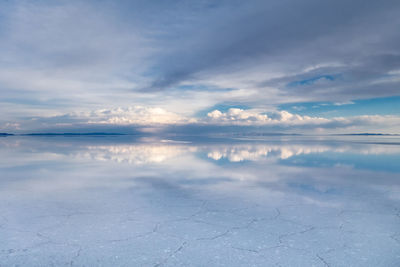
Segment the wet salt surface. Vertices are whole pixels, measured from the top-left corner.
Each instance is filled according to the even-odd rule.
[[[92,138],[88,137],[7,137],[0,140],[0,266],[253,266],[400,266],[400,141],[395,138],[357,137],[341,140],[292,137],[272,137],[267,140],[224,140],[175,142],[154,140],[126,140],[121,137]]]

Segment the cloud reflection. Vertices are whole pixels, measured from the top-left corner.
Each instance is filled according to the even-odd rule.
[[[256,145],[250,145],[226,147],[214,148],[209,148],[213,150],[207,153],[207,157],[217,161],[219,160],[226,159],[231,162],[252,161],[258,161],[264,158],[269,157],[282,159],[286,159],[296,155],[315,153],[319,153],[324,152],[329,150],[329,147],[323,146],[310,147],[303,145],[290,146],[274,145],[265,145],[260,144]]]
[[[346,145],[337,146],[317,145],[308,144],[288,145],[284,144],[276,145],[254,144],[256,145],[241,145],[231,146],[209,147],[211,151],[207,153],[208,158],[218,161],[226,159],[230,162],[253,161],[258,161],[267,158],[272,158],[284,160],[296,156],[302,155],[323,153],[327,152],[336,153],[348,153],[364,155],[369,155],[392,154],[400,153],[400,146],[387,146],[383,145],[379,146],[373,145],[356,146]]]
[[[3,139],[0,143],[0,234],[6,240],[0,244],[0,261],[12,264],[21,259],[21,265],[29,265],[33,257],[52,263],[54,255],[60,256],[59,265],[70,262],[71,256],[80,253],[81,266],[105,255],[119,255],[129,266],[132,259],[143,259],[142,254],[149,252],[149,261],[133,265],[154,265],[172,245],[178,249],[184,242],[188,244],[177,257],[208,258],[215,251],[220,255],[220,248],[232,249],[228,253],[235,255],[243,251],[227,247],[227,243],[245,249],[246,261],[254,259],[254,250],[265,254],[257,266],[273,265],[264,260],[276,257],[275,247],[282,256],[277,261],[291,257],[296,261],[304,258],[304,253],[310,251],[312,266],[315,253],[335,254],[339,250],[341,258],[345,247],[345,257],[354,251],[356,260],[369,256],[370,250],[362,250],[357,244],[370,245],[376,254],[388,259],[382,266],[390,266],[396,259],[398,248],[395,238],[398,228],[398,209],[400,197],[399,172],[382,172],[374,169],[345,167],[354,162],[352,156],[356,156],[361,167],[372,164],[364,160],[373,154],[373,159],[382,158],[378,163],[387,169],[387,158],[398,159],[400,152],[398,145],[345,142],[283,140],[272,142],[249,142],[237,141],[186,143],[145,142],[115,138],[30,138],[17,137]],[[305,165],[304,160],[309,159],[311,163],[321,158],[325,160],[323,166]],[[106,265],[116,265],[114,256]],[[373,257],[366,266],[375,266]],[[292,245],[296,248],[286,256]],[[343,165],[337,166],[338,157]],[[222,265],[236,266],[231,262]],[[189,261],[182,265],[191,265]]]
[[[214,143],[197,143],[172,141],[168,142],[164,141],[148,140],[144,142],[140,141],[116,143],[103,140],[91,140],[91,142],[79,141],[69,142],[61,139],[53,140],[51,146],[41,140],[29,140],[15,138],[4,140],[0,143],[0,147],[7,149],[15,148],[25,149],[28,141],[30,148],[36,152],[50,152],[55,155],[62,154],[68,154],[80,159],[84,158],[99,161],[110,161],[137,165],[154,164],[161,163],[182,157],[192,157],[200,161],[204,159],[203,154],[208,159],[215,161],[227,161],[233,163],[248,161],[256,162],[268,159],[273,160],[287,160],[296,156],[327,153],[350,154],[363,156],[374,155],[391,155],[400,154],[400,145],[389,145],[392,143],[371,143],[349,142],[298,141],[294,142],[270,142],[266,141],[254,142],[246,142]]]
[[[161,163],[169,159],[174,158],[185,153],[196,151],[196,147],[191,147],[179,145],[165,145],[143,144],[138,145],[93,145],[85,147],[83,151],[78,152],[78,156],[85,157],[101,161],[115,161],[121,163],[126,163],[140,165],[154,163]]]

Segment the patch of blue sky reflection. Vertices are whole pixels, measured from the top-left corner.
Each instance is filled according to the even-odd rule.
[[[365,137],[355,137],[351,140],[315,141],[294,137],[284,142],[278,137],[272,140],[188,143],[151,141],[141,142],[118,142],[114,140],[56,137],[52,139],[8,137],[0,139],[0,212],[0,262],[6,266],[23,265],[37,266],[56,265],[94,266],[100,263],[105,266],[353,266],[397,266],[400,261],[400,191],[399,170],[400,146],[396,138],[365,142]]]

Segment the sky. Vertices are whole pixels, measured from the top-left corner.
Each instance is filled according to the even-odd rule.
[[[400,133],[400,1],[341,0],[331,1],[310,0],[230,1],[188,1],[102,0],[90,1],[2,0],[0,6],[0,132],[20,133],[49,131],[54,132],[95,131],[207,133],[213,132],[250,131],[300,133]]]

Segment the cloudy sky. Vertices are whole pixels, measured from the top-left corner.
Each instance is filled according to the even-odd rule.
[[[178,131],[205,131],[261,129],[265,131],[339,133],[364,132],[400,133],[400,1],[339,0],[331,1],[310,0],[230,1],[207,0],[189,1],[106,0],[86,1],[35,1],[0,1],[0,132],[67,131],[74,129],[93,131],[100,129],[148,130],[167,129]]]

